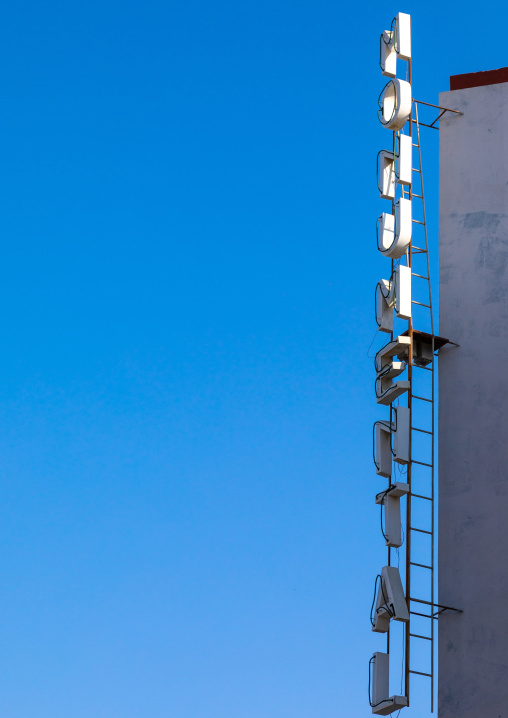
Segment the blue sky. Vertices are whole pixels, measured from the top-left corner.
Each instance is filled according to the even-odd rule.
[[[370,631],[369,614],[373,580],[386,558],[372,495],[383,487],[371,461],[371,426],[378,417],[369,347],[374,335],[373,290],[387,266],[375,247],[375,219],[384,208],[376,193],[375,157],[388,135],[376,119],[377,97],[384,84],[378,66],[378,38],[398,10],[413,13],[414,97],[434,103],[449,86],[448,75],[506,66],[506,6],[500,2],[487,4],[481,13],[470,3],[343,4],[328,2],[203,3],[21,2],[3,7],[2,34],[0,313],[1,330],[0,441],[2,499],[0,503],[0,713],[11,718],[320,718],[367,715],[367,661],[381,643]],[[437,131],[423,135],[434,266],[437,255]],[[416,717],[429,715],[423,703],[407,713]]]

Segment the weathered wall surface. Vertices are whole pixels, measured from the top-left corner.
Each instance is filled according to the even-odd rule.
[[[440,319],[439,334],[461,344],[460,348],[444,348],[439,355],[439,603],[463,608],[464,614],[444,613],[439,620],[439,718],[508,718],[508,83],[441,93],[440,105],[462,111],[464,116],[442,118],[440,133]]]

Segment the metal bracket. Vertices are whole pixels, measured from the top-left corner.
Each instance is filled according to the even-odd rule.
[[[427,106],[435,108],[441,111],[431,124],[427,124],[419,121],[419,125],[427,127],[434,129],[439,130],[439,128],[436,124],[440,119],[446,112],[450,112],[459,115],[463,115],[463,113],[459,111],[449,108],[445,108],[441,106],[421,101],[418,101],[413,98],[413,102],[417,104],[421,104]],[[412,119],[412,123],[416,123],[416,119]]]
[[[432,603],[424,600],[413,598],[412,597],[407,600],[412,601],[423,604],[431,606],[432,608],[436,607],[441,609],[437,611],[430,614],[426,614],[416,613],[418,615],[423,616],[429,618],[433,618],[438,619],[439,615],[446,611],[452,611],[458,613],[463,613],[464,610],[436,603]],[[416,612],[411,611],[412,614]]]

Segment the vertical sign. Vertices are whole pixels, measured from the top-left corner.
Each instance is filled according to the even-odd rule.
[[[391,149],[379,151],[377,162],[378,190],[387,207],[377,220],[377,249],[389,262],[389,279],[381,279],[376,286],[376,320],[379,331],[390,335],[389,340],[377,353],[375,359],[375,394],[378,405],[387,407],[387,415],[374,424],[374,458],[377,474],[388,479],[388,485],[375,497],[383,512],[382,529],[383,538],[388,550],[388,564],[382,568],[375,581],[375,593],[371,615],[372,630],[387,636],[386,652],[375,651],[370,661],[369,699],[373,714],[387,715],[408,705],[407,686],[405,695],[390,695],[390,628],[394,620],[408,625],[409,613],[399,569],[390,564],[390,550],[402,546],[401,523],[401,502],[409,491],[408,483],[392,481],[394,462],[403,465],[411,464],[411,409],[410,402],[412,348],[412,289],[411,246],[413,221],[412,216],[412,151],[411,24],[410,15],[398,12],[389,29],[382,33],[380,41],[380,65],[383,76],[390,78],[380,94],[378,116],[380,122],[391,134]],[[404,331],[394,332],[394,326],[401,327],[401,320],[407,323]],[[398,66],[403,68],[406,79],[397,78]]]

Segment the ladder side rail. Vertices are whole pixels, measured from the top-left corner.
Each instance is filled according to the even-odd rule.
[[[428,284],[429,302],[428,308],[430,313],[432,362],[431,395],[431,462],[429,467],[431,471],[431,556],[429,569],[431,574],[431,604],[434,605],[435,591],[435,583],[434,579],[435,569],[435,447],[435,374],[434,370],[435,354],[435,339],[431,282],[428,235],[426,215],[424,184],[421,151],[420,126],[418,118],[418,109],[415,102],[414,107],[415,120],[411,124],[411,130],[414,123],[418,141],[413,145],[418,148],[418,157],[423,220],[422,224],[424,231],[427,272],[426,280]],[[431,667],[429,676],[431,680],[431,712],[434,712],[434,676],[435,646],[434,621],[431,621],[430,633]],[[416,673],[410,668],[409,661],[406,667],[408,673]],[[412,400],[412,382],[410,388],[410,400]],[[410,554],[410,544],[408,544],[408,554]],[[410,566],[414,564],[409,557]]]

